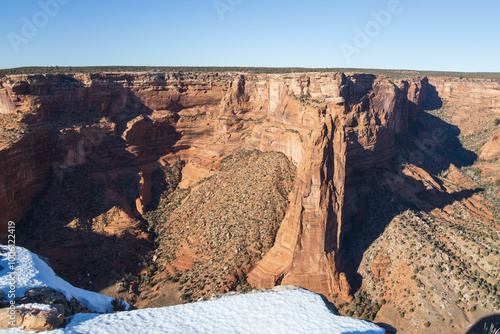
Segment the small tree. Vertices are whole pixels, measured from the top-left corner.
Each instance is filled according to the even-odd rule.
[[[125,311],[126,307],[126,305],[124,301],[116,298],[111,301],[112,308],[113,306],[113,312],[118,312]]]

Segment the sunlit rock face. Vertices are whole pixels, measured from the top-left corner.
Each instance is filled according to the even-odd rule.
[[[179,182],[179,187],[187,189],[220,170],[222,159],[242,149],[281,152],[292,162],[296,170],[292,187],[288,194],[288,205],[279,226],[273,247],[249,270],[248,282],[257,287],[272,287],[279,284],[296,285],[321,293],[340,294],[349,300],[350,286],[340,267],[344,233],[349,230],[352,217],[358,212],[357,180],[375,168],[383,168],[394,157],[396,136],[406,134],[418,116],[428,83],[426,78],[390,80],[383,76],[342,73],[314,73],[279,75],[220,73],[94,73],[96,74],[11,76],[2,81],[0,87],[0,112],[5,115],[19,115],[17,123],[29,129],[15,142],[3,141],[0,156],[1,199],[0,219],[3,223],[9,220],[23,221],[26,229],[35,230],[46,242],[33,241],[36,246],[55,260],[54,266],[62,270],[85,252],[91,258],[98,257],[99,252],[117,252],[122,256],[141,252],[153,238],[146,229],[141,219],[154,195],[153,173],[163,166],[169,166],[179,159],[185,162]],[[120,235],[127,230],[136,243],[89,249],[83,239],[98,235],[106,240]],[[63,197],[71,208],[45,213],[32,207],[44,202],[47,193]],[[75,189],[69,194],[55,190],[58,184],[69,185],[76,175],[92,186],[82,194]],[[88,234],[73,236],[64,231],[83,222],[88,225]],[[51,225],[51,218],[59,222],[57,228]],[[89,199],[91,189],[100,191]],[[74,245],[69,255],[63,250]],[[45,222],[43,226],[36,225],[42,217]],[[7,232],[3,224],[2,238]],[[48,216],[35,218],[35,214]],[[50,240],[57,237],[64,241]]]

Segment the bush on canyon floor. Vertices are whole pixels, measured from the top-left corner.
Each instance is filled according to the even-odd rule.
[[[116,298],[111,301],[111,305],[113,308],[113,312],[120,312],[125,311],[126,307],[126,305],[124,301],[119,299],[116,299]]]
[[[369,295],[364,290],[360,290],[354,294],[354,300],[349,304],[339,304],[338,308],[340,313],[344,315],[358,318],[364,320],[373,321],[381,308],[384,303],[385,305],[385,299],[383,304],[381,301],[380,303],[372,301]]]

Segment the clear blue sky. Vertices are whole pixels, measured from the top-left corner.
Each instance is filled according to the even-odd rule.
[[[243,66],[290,67],[336,67],[500,72],[500,1],[428,0],[308,0],[146,0],[142,1],[122,0],[12,0],[3,2],[0,17],[0,68],[31,66],[147,65],[156,66]],[[394,12],[377,23],[371,12],[388,11],[391,7]],[[360,30],[364,36],[368,28],[369,36],[360,37]],[[391,2],[399,2],[399,6],[390,6]],[[219,11],[213,4],[219,4]],[[53,4],[48,7],[42,3]]]

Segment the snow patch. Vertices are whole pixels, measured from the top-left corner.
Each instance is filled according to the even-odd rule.
[[[319,295],[305,290],[289,290],[277,292],[268,292],[233,296],[213,301],[209,301],[152,309],[146,309],[108,314],[77,314],[66,328],[54,331],[51,333],[88,334],[157,333],[264,333],[334,333],[379,334],[386,333],[383,329],[371,323],[347,317],[333,315]]]
[[[36,255],[24,248],[20,247],[16,247],[16,264],[15,268],[16,278],[16,297],[20,297],[24,296],[25,292],[31,289],[36,288],[48,287],[63,293],[69,302],[73,297],[80,301],[88,308],[94,312],[112,312],[111,301],[114,299],[97,293],[74,287],[69,283],[56,275],[54,271],[42,260]],[[7,296],[10,286],[9,274],[10,272],[7,256],[8,253],[2,253],[0,260],[0,265],[3,269],[0,272],[0,290]],[[0,251],[8,252],[8,248],[4,245],[0,245]]]

